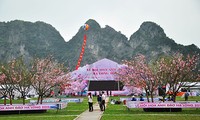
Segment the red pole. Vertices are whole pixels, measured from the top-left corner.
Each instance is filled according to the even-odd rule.
[[[86,44],[87,40],[87,37],[85,33],[84,36],[82,47],[81,52],[82,53],[80,53],[78,61],[76,66],[76,70],[79,68],[84,54]]]

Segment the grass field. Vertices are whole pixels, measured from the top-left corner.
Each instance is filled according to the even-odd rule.
[[[109,103],[108,104],[107,108],[102,117],[101,120],[192,120],[200,120],[200,108],[198,109],[185,109],[184,108],[182,112],[144,112],[143,109],[138,109],[134,108],[129,111],[126,108],[123,104],[117,105],[113,105]],[[88,109],[87,100],[85,96],[83,103],[69,103],[67,108],[60,110],[57,113],[57,110],[49,110],[45,113],[23,114],[7,115],[0,115],[0,120],[72,120],[82,113],[83,112]],[[189,97],[190,102],[191,101],[200,101],[200,97]],[[114,99],[119,100],[120,97],[112,97],[109,99]],[[15,100],[14,103],[20,103],[23,101],[19,100]],[[177,99],[178,101],[182,101],[185,99],[178,97]],[[0,104],[2,104],[4,100],[0,100]],[[96,102],[96,97],[94,98],[95,102],[94,103]],[[28,100],[27,103],[29,102]]]
[[[67,108],[60,110],[56,111],[58,110],[49,110],[45,113],[23,114],[4,115],[0,115],[0,120],[72,120],[82,113],[83,112],[88,108],[87,101],[85,100],[84,99],[83,103],[68,103],[68,104]],[[22,100],[15,100],[12,102],[17,103],[22,103]],[[0,100],[0,104],[3,104],[3,100]],[[26,103],[29,103],[29,100],[27,100]],[[9,103],[9,101],[6,102]]]
[[[183,109],[182,112],[144,112],[143,109],[139,109],[135,108],[128,110],[127,111],[126,107],[121,104],[119,105],[115,105],[109,104],[106,110],[103,115],[101,120],[192,120],[200,120],[200,108],[198,109]],[[200,101],[200,97],[190,97],[189,100],[192,101]],[[184,99],[180,97],[177,97],[178,102],[179,101],[183,101]],[[109,99],[115,99],[119,100],[119,97],[116,97],[112,98]]]

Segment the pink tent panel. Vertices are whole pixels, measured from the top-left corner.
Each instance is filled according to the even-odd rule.
[[[123,66],[124,65],[121,65],[115,62],[105,58],[103,59],[102,59],[92,64],[81,67],[77,70],[76,70],[71,73],[72,79],[79,80],[77,79],[88,80],[115,80],[116,78],[116,74],[117,70]]]

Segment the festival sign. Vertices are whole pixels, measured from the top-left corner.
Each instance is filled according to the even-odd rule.
[[[23,110],[41,110],[56,109],[62,109],[67,107],[67,104],[63,103],[55,103],[53,104],[48,104],[34,105],[31,104],[27,105],[0,105],[0,111],[8,111]]]
[[[103,59],[98,61],[90,65],[87,65],[74,71],[71,73],[72,79],[76,79],[77,81],[77,79],[92,80],[115,80],[116,78],[116,73],[120,68],[124,66],[125,65],[121,65],[115,62],[105,58]]]
[[[61,98],[63,99],[55,98],[49,98],[45,99],[41,102],[45,103],[49,103],[60,102],[65,102],[66,104],[70,102],[77,102],[75,103],[83,102],[83,98]],[[30,100],[30,103],[37,103],[37,100]]]
[[[126,105],[127,105],[128,108],[200,108],[200,103],[196,102],[174,102],[176,103],[172,102],[156,102],[154,103],[142,102],[128,101]]]

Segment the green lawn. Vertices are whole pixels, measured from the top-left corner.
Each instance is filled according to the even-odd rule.
[[[84,100],[82,103],[68,103],[68,104],[67,108],[60,110],[56,111],[58,110],[48,110],[48,111],[44,113],[40,113],[24,114],[20,114],[4,115],[0,115],[0,120],[73,120],[75,118],[87,109],[88,109],[87,101],[85,97]],[[17,103],[22,103],[22,100],[15,100],[12,102]],[[3,100],[0,100],[0,104],[3,104]],[[28,103],[29,103],[29,100],[25,101]],[[6,102],[9,103],[9,101]]]
[[[134,108],[129,110],[127,110],[125,106],[122,105],[124,104],[116,105],[108,104],[107,108],[103,115],[101,120],[192,120],[200,120],[200,107],[199,109],[193,108],[195,109],[183,109],[182,112],[144,112],[143,109]],[[200,101],[200,97],[190,97],[189,100],[192,101]],[[183,101],[184,99],[185,98],[177,97],[178,102],[179,101]],[[119,100],[120,97],[113,97],[109,99],[114,99]]]
[[[123,104],[117,105],[113,105],[109,103],[106,110],[103,115],[101,119],[102,120],[192,120],[200,120],[200,108],[198,109],[183,109],[182,112],[145,112],[141,109],[134,108],[129,111],[126,108]],[[45,113],[24,114],[6,115],[0,115],[0,120],[72,120],[82,113],[83,112],[88,109],[88,106],[86,97],[84,97],[84,99],[83,103],[69,103],[67,107],[67,108],[60,110],[57,112],[57,110],[49,110]],[[190,95],[189,100],[192,101],[200,101],[200,97],[191,97]],[[120,97],[110,97],[110,99],[120,100],[119,99]],[[177,97],[178,102],[179,101],[183,101],[184,99],[185,98]],[[15,100],[14,103],[22,103],[22,100]],[[2,104],[4,100],[0,100],[0,104]],[[96,97],[94,97],[94,104],[96,101]],[[27,103],[30,101],[26,101]]]

